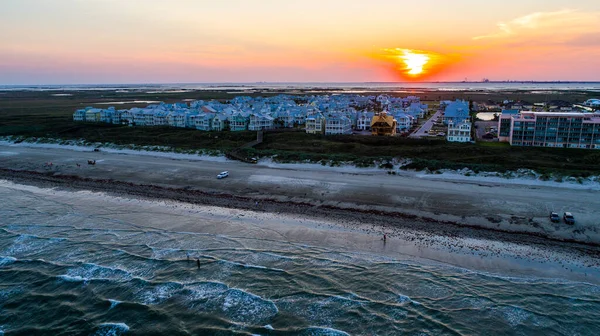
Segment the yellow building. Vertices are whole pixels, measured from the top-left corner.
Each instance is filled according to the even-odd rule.
[[[392,116],[387,114],[387,112],[380,112],[379,114],[375,115],[372,119],[371,123],[371,127],[372,135],[390,135],[392,136],[396,134],[397,122]]]

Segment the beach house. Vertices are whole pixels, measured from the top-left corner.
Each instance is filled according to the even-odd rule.
[[[397,127],[396,128],[397,132],[406,132],[410,130],[416,118],[414,116],[403,113],[398,113],[393,116],[397,123]]]
[[[358,115],[356,121],[356,129],[358,130],[365,131],[370,130],[371,124],[371,122],[375,114],[374,112],[369,112],[363,111],[365,112],[358,112]]]
[[[274,127],[274,118],[270,116],[265,114],[255,113],[251,113],[248,117],[248,130],[253,131],[273,129]]]
[[[86,111],[86,109],[77,109],[73,114],[73,121],[77,121],[82,122],[80,121],[85,121]]]
[[[325,129],[325,120],[324,116],[320,113],[315,113],[308,116],[307,117],[305,123],[305,127],[306,133],[311,134],[323,134]]]
[[[237,112],[233,114],[229,120],[229,126],[231,131],[243,131],[248,130],[248,126],[249,122],[248,116],[247,116],[240,112]]]
[[[108,123],[112,123],[113,116],[115,112],[115,108],[114,107],[110,107],[106,109],[102,109],[100,112],[100,122]]]
[[[451,102],[445,107],[443,117],[443,123],[447,125],[451,122],[455,125],[461,123],[466,120],[470,117],[469,113],[469,102],[462,100],[458,100]]]
[[[392,136],[396,134],[397,128],[397,122],[392,115],[387,114],[387,112],[380,112],[372,118],[371,125],[370,127],[372,135],[376,135],[380,136],[384,135],[388,135]]]
[[[453,121],[449,121],[448,125],[447,136],[447,141],[452,142],[472,142],[471,133],[471,123],[466,120],[461,121],[463,122],[454,123]]]
[[[102,109],[94,108],[87,108],[85,114],[85,121],[88,122],[100,122],[100,116]]]
[[[352,134],[352,123],[351,119],[344,115],[340,114],[330,114],[325,117],[325,135],[346,134]]]

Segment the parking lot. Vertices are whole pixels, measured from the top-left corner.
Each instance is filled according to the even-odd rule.
[[[475,121],[475,129],[476,137],[478,141],[498,141],[497,135],[497,131],[498,121]],[[492,138],[484,138],[485,133],[491,133],[494,137]]]

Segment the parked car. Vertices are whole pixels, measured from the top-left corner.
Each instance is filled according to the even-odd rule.
[[[565,223],[570,224],[575,224],[575,220],[573,215],[569,212],[565,212],[563,215],[563,219]]]
[[[228,171],[224,171],[219,174],[217,176],[218,179],[222,179],[227,177],[229,176],[229,172]]]
[[[560,216],[555,212],[551,212],[550,214],[550,218],[551,222],[555,222],[556,223],[560,222]]]

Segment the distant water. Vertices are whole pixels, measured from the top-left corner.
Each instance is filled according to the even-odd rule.
[[[0,85],[0,91],[15,91],[19,90],[50,91],[58,90],[62,91],[95,90],[107,90],[111,91],[126,90],[131,90],[152,92],[159,91],[196,90],[220,90],[233,91],[256,90],[291,90],[295,89],[308,90],[338,90],[342,92],[357,93],[368,91],[397,91],[409,93],[416,93],[430,91],[506,91],[523,90],[535,92],[540,91],[546,92],[551,91],[582,90],[600,92],[600,82],[473,82],[396,82],[385,82],[383,83],[194,83],[172,84],[108,84],[96,85],[92,84],[86,85]]]
[[[0,333],[39,334],[141,335],[150,334],[179,335],[227,335],[232,334],[285,335],[475,335],[597,335],[600,328],[600,286],[561,280],[507,277],[484,274],[448,266],[427,264],[362,253],[350,253],[325,247],[294,244],[285,241],[253,239],[236,236],[181,232],[144,227],[149,210],[133,203],[118,209],[100,207],[95,203],[73,205],[45,195],[0,186],[0,314]],[[199,271],[194,260],[187,262],[186,254],[200,258],[202,264]],[[184,219],[173,215],[169,220],[175,223]]]

